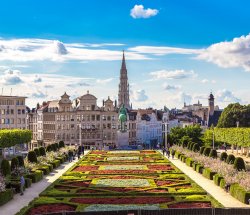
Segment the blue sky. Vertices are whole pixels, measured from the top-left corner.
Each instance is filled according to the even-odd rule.
[[[250,99],[249,91],[250,65],[250,15],[249,10],[250,2],[246,0],[240,2],[233,0],[208,1],[192,0],[147,0],[139,1],[111,0],[107,1],[99,0],[67,0],[55,1],[9,0],[0,2],[0,85],[3,89],[3,94],[9,94],[12,88],[13,94],[29,96],[28,105],[33,106],[38,102],[45,100],[57,99],[66,91],[74,98],[83,94],[88,90],[98,98],[99,103],[110,95],[112,99],[117,99],[119,72],[123,48],[126,53],[128,73],[131,86],[131,100],[135,107],[148,107],[161,108],[165,105],[169,107],[181,107],[185,98],[188,103],[195,103],[198,99],[207,106],[207,97],[211,90],[215,94],[216,104],[223,107],[232,102],[249,103]]]

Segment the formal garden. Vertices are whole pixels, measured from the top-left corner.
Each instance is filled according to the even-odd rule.
[[[22,174],[25,180],[25,184],[24,189],[31,187],[32,183],[36,183],[43,179],[44,176],[47,175],[67,160],[68,160],[68,152],[73,149],[71,147],[65,146],[63,141],[58,142],[50,145],[46,147],[42,147],[34,149],[34,151],[29,151],[27,156],[25,159],[22,155],[12,157],[11,161],[7,159],[2,159],[0,166],[1,171],[0,176],[0,206],[4,204],[12,199],[14,194],[20,193],[21,189],[20,178]],[[18,143],[22,143],[29,140],[30,132],[25,130],[14,130],[8,131],[2,130],[0,133],[0,146],[5,147],[13,146]],[[10,143],[9,145],[5,144],[4,146],[4,142]]]
[[[86,212],[101,211],[124,210],[142,209],[149,210],[155,210],[171,208],[202,208],[221,207],[223,206],[210,196],[200,187],[173,165],[157,151],[151,150],[145,150],[143,151],[91,151],[72,167],[56,181],[41,193],[40,197],[34,200],[26,207],[21,210],[19,214],[31,214],[54,213],[64,211],[82,211]]]

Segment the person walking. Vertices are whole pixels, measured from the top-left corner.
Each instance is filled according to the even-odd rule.
[[[164,157],[165,150],[164,145],[162,148],[162,153]]]
[[[81,151],[82,150],[78,149],[78,154],[77,152],[78,157],[78,161],[80,159]]]
[[[25,180],[22,174],[21,173],[20,180],[20,193],[21,191],[20,195],[21,195],[25,194],[23,193],[25,184]]]
[[[171,150],[172,159],[174,159],[175,151],[176,150],[172,149]]]
[[[170,152],[169,148],[166,148],[166,154],[169,160],[170,156]]]

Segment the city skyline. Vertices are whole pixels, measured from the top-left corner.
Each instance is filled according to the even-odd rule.
[[[114,1],[105,2],[96,0],[89,2],[76,1],[60,1],[60,4],[45,1],[36,3],[29,1],[22,3],[16,1],[0,3],[3,11],[0,15],[0,85],[3,90],[3,95],[10,95],[12,88],[12,95],[27,96],[27,104],[31,107],[42,101],[57,99],[65,92],[73,98],[86,94],[87,90],[98,98],[98,105],[109,96],[113,100],[117,100],[119,79],[122,56],[122,50],[125,50],[126,62],[130,87],[130,98],[134,108],[145,108],[150,107],[162,109],[165,104],[168,108],[182,107],[185,99],[187,104],[195,103],[199,100],[203,105],[207,105],[208,94],[212,91],[215,96],[215,104],[224,107],[233,102],[239,102],[246,105],[250,101],[249,90],[250,65],[248,60],[250,56],[249,14],[247,10],[249,3],[245,1],[241,4],[233,4],[237,1],[218,1],[201,2],[193,0],[188,2],[152,1],[128,1],[118,4]],[[10,16],[9,7],[14,15]]]

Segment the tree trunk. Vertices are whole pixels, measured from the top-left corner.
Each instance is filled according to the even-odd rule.
[[[231,147],[231,151],[233,154],[234,150],[234,145],[232,143]]]

